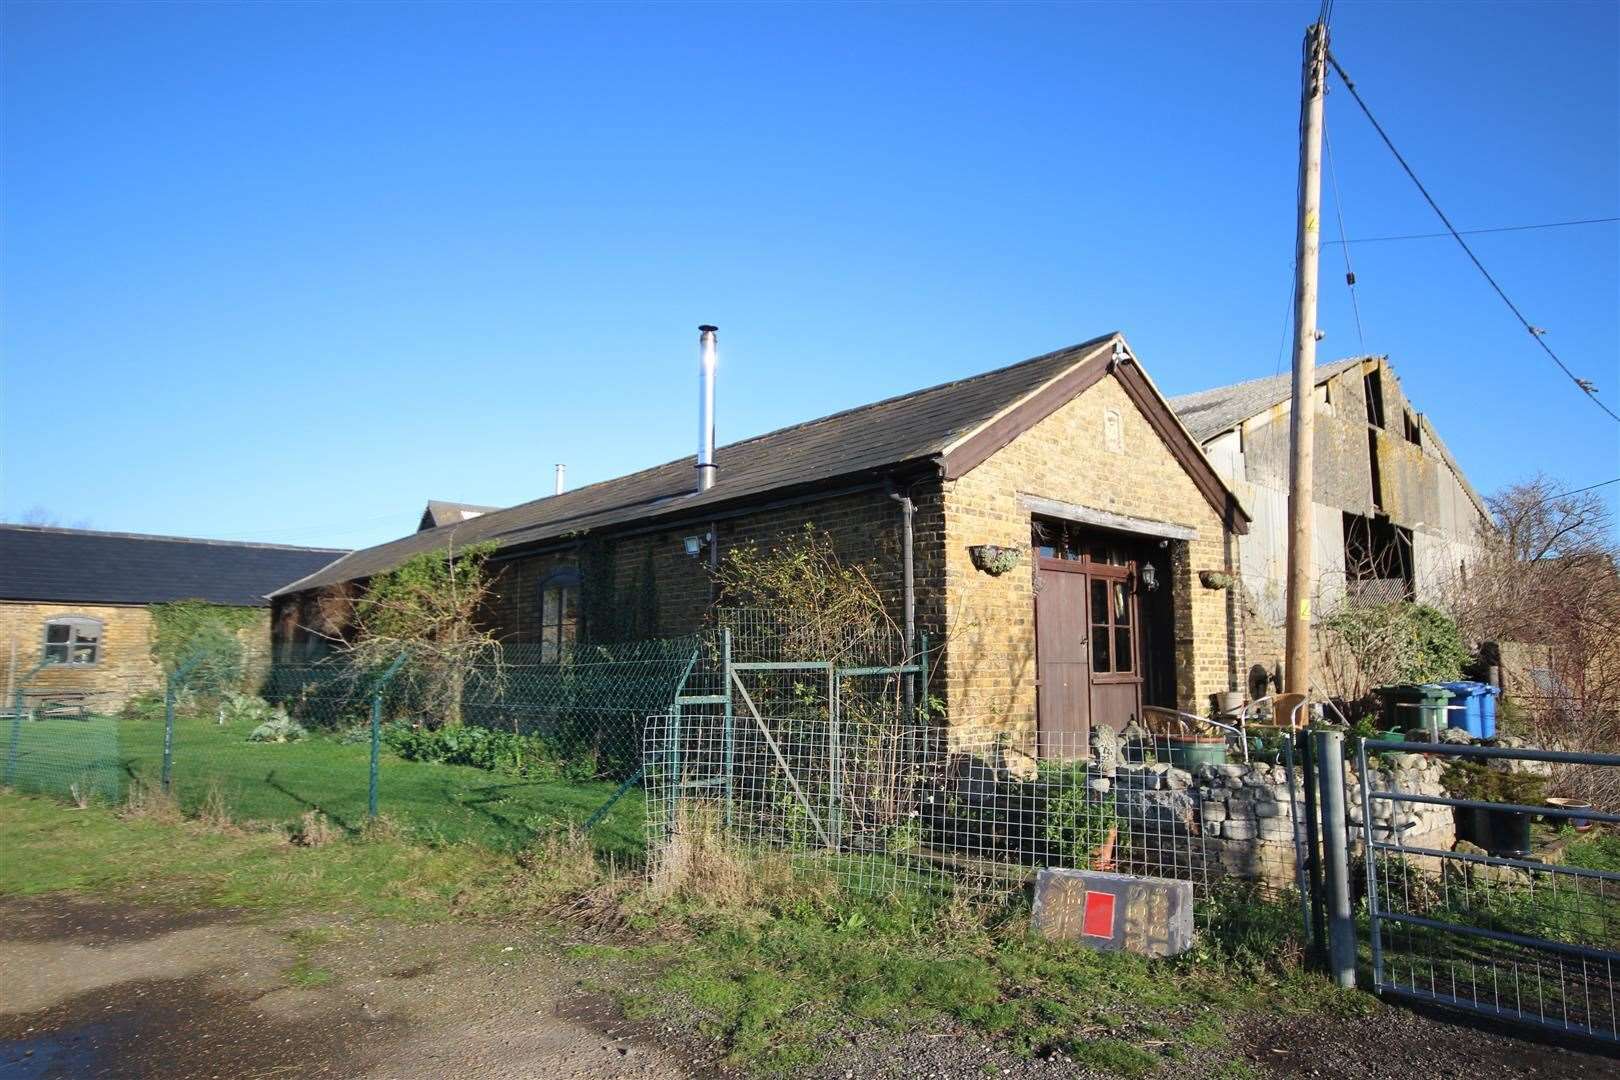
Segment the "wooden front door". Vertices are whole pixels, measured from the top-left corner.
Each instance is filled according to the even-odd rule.
[[[1087,753],[1090,717],[1090,696],[1087,601],[1087,576],[1068,567],[1048,567],[1044,558],[1037,571],[1036,617],[1038,731],[1041,757],[1077,757]]]
[[[1134,561],[1106,562],[1083,554],[1076,558],[1037,558],[1036,620],[1038,724],[1042,756],[1072,758],[1087,754],[1091,723],[1105,723],[1117,731],[1141,713],[1140,635]]]

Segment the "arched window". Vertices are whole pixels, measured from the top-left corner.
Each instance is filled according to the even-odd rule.
[[[539,591],[541,661],[548,663],[560,662],[570,657],[578,628],[579,573],[570,569],[559,571],[542,580]]]
[[[45,623],[44,660],[48,663],[79,665],[93,665],[99,660],[102,623],[96,619],[78,616],[53,618]]]

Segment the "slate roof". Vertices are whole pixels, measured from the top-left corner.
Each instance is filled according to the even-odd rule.
[[[265,606],[267,593],[291,579],[310,574],[347,553],[344,549],[311,548],[19,525],[0,525],[0,600],[76,603],[142,604],[194,599],[241,606]]]
[[[1182,423],[1201,444],[1235,427],[1243,421],[1289,399],[1293,388],[1291,371],[1281,374],[1177,396],[1169,399],[1170,406]],[[1358,356],[1316,367],[1316,386],[1372,357]]]
[[[417,553],[487,540],[508,547],[563,537],[606,526],[692,512],[770,493],[865,475],[940,456],[949,446],[1119,337],[1111,333],[1016,364],[865,405],[717,448],[717,482],[706,492],[695,492],[694,458],[691,454],[646,470],[488,513],[460,524],[425,530],[375,547],[359,550],[307,577],[278,588],[273,596],[357,579],[390,569]]]
[[[437,527],[442,525],[459,523],[498,509],[500,507],[460,503],[440,500],[429,500],[419,523],[419,530]]]

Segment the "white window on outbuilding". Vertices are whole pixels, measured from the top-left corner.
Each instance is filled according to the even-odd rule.
[[[96,664],[100,659],[103,624],[99,620],[81,616],[67,616],[50,619],[45,625],[44,660],[48,663],[85,666]]]

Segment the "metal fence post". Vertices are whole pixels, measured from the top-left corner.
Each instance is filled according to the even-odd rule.
[[[161,787],[164,792],[171,791],[173,755],[173,743],[176,699],[175,682],[178,672],[171,672],[166,679],[165,688],[165,720],[161,772]]]
[[[831,835],[832,847],[836,850],[841,844],[841,809],[842,787],[841,765],[842,751],[840,727],[840,699],[838,675],[835,665],[830,662],[827,666],[828,682],[827,686],[829,714],[828,736],[829,772],[829,801],[828,826]]]
[[[384,688],[401,667],[407,657],[407,652],[402,652],[384,673],[375,685],[372,694],[370,717],[370,744],[368,802],[368,817],[375,819],[379,814],[381,725],[382,703]]]
[[[1356,986],[1356,934],[1350,906],[1344,771],[1344,732],[1337,730],[1313,731],[1315,756],[1321,793],[1320,801],[1328,915],[1328,951],[1330,972],[1337,986],[1348,989]]]
[[[14,694],[13,709],[8,752],[4,776],[4,786],[9,787],[14,785],[20,751],[20,741],[22,720],[23,690],[19,685]]]
[[[1369,930],[1372,964],[1373,988],[1375,992],[1383,985],[1382,943],[1377,863],[1372,842],[1373,814],[1371,794],[1372,786],[1366,739],[1358,741],[1357,761],[1362,807],[1362,838],[1364,850]]]
[[[734,811],[735,725],[731,696],[732,638],[730,627],[724,627],[721,632],[722,666],[722,683],[724,690],[723,719],[724,784],[725,798],[724,822],[729,831],[733,823]]]
[[[929,693],[929,641],[928,636],[925,632],[920,634],[918,658],[920,693],[917,708],[922,717],[931,716],[931,709]],[[913,722],[918,720],[920,716],[914,716],[909,719]]]
[[[1308,937],[1314,951],[1314,960],[1325,964],[1326,924],[1323,879],[1322,874],[1318,765],[1309,729],[1301,729],[1297,734],[1302,764],[1302,786],[1304,791],[1307,858],[1306,865],[1310,907],[1311,931]]]
[[[1293,732],[1282,741],[1283,760],[1287,773],[1290,819],[1292,823],[1293,846],[1296,865],[1295,875],[1301,913],[1302,929],[1307,952],[1313,952],[1315,948],[1313,933],[1312,896],[1310,889],[1308,857],[1305,838],[1301,835],[1305,824],[1305,811],[1299,799],[1295,776],[1296,758],[1295,748],[1297,737]]]

